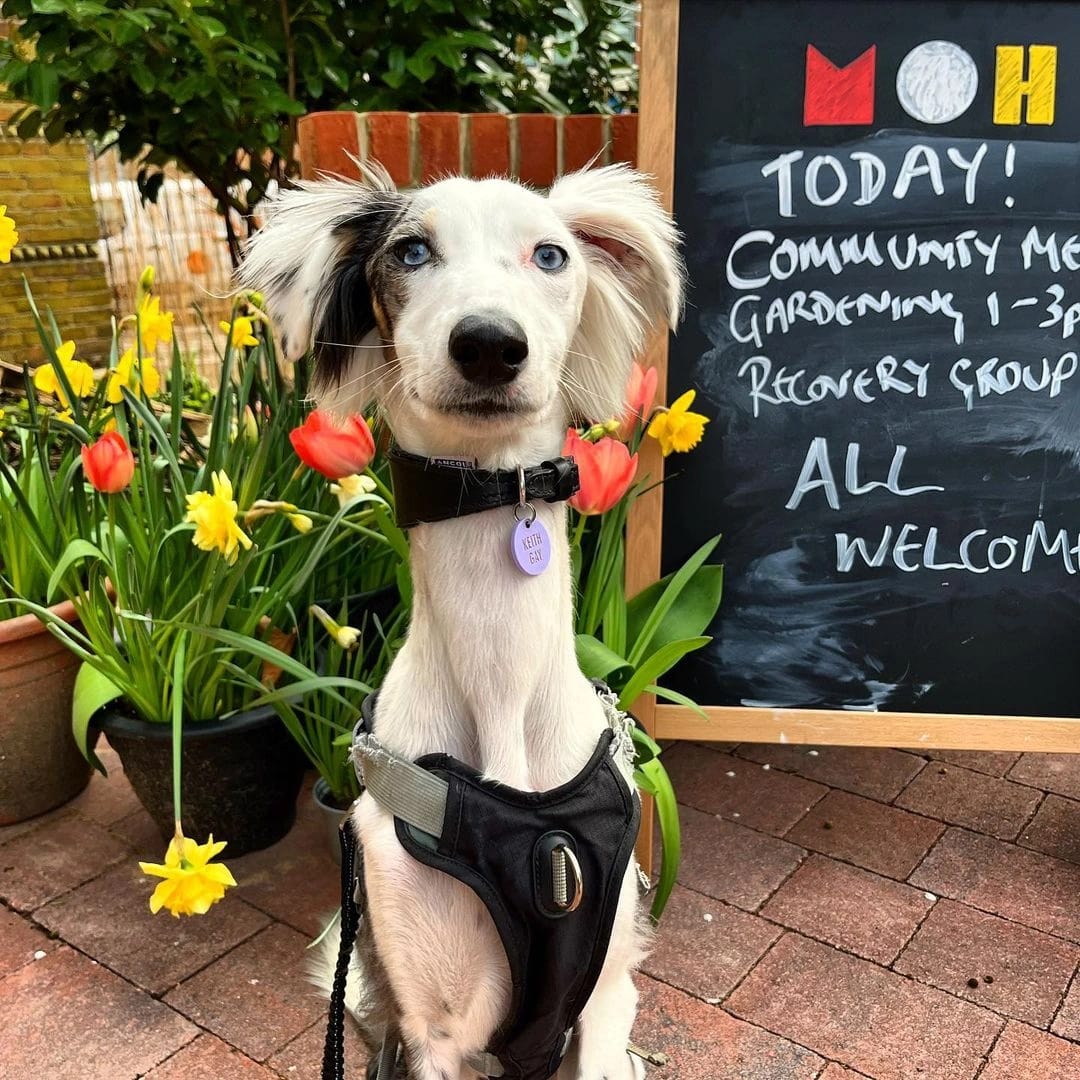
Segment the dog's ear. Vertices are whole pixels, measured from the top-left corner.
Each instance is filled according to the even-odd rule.
[[[369,389],[367,376],[384,360],[380,345],[388,344],[380,332],[378,312],[369,282],[368,268],[373,256],[380,251],[387,234],[407,205],[407,196],[399,193],[383,170],[365,169],[363,182],[328,179],[300,183],[267,201],[263,227],[251,240],[238,276],[243,287],[263,292],[287,359],[298,360],[310,349],[315,362],[313,383],[317,392],[332,394],[341,387],[341,404],[357,410],[368,403],[347,392],[350,387]]]
[[[673,328],[682,314],[684,267],[678,251],[680,237],[673,221],[645,176],[622,164],[572,173],[558,180],[550,191],[549,202],[575,236],[588,266],[588,282],[580,323],[567,360],[570,376],[567,389],[572,411],[578,419],[598,420],[621,413],[631,362],[641,352],[648,329],[662,321]]]

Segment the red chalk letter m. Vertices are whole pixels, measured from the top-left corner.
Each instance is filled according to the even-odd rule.
[[[868,125],[874,122],[874,90],[876,59],[876,46],[872,45],[860,56],[845,67],[838,67],[812,45],[807,45],[804,102],[804,126],[839,125]]]

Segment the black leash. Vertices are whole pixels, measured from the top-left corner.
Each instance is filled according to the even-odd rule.
[[[363,912],[361,907],[362,887],[357,871],[357,840],[348,816],[342,820],[339,832],[341,851],[341,890],[340,943],[331,996],[322,1067],[322,1080],[346,1080],[344,1054],[345,997],[348,972]]]

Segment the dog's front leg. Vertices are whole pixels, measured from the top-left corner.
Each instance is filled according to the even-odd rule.
[[[395,1016],[406,1050],[410,1080],[473,1080],[475,1073],[464,1064],[471,1055],[483,1050],[505,1011],[509,992],[509,969],[495,927],[481,901],[462,883],[413,859],[398,843],[392,818],[367,795],[362,798],[354,819],[363,845],[365,877],[374,944],[394,997],[382,1011]]]
[[[637,1009],[638,993],[632,979],[632,971],[644,955],[646,934],[638,922],[638,888],[636,868],[632,861],[624,877],[618,910],[607,957],[596,985],[578,1021],[576,1040],[576,1055],[568,1062],[569,1070],[561,1070],[557,1080],[640,1080],[644,1075],[644,1063],[626,1053]]]

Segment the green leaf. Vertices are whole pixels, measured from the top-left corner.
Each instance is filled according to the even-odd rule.
[[[72,566],[85,559],[95,559],[107,564],[107,557],[100,548],[85,539],[78,538],[71,541],[60,557],[51,575],[47,586],[46,597],[51,603],[64,576]]]
[[[36,106],[44,112],[50,109],[57,103],[59,90],[59,75],[55,67],[42,61],[36,61],[30,65],[27,75],[27,82],[32,100]]]
[[[656,696],[688,708],[707,720],[708,716],[702,707],[692,699],[687,696],[676,691],[653,684],[646,687],[645,691]]]
[[[690,581],[718,544],[720,537],[716,536],[700,547],[672,577],[643,624],[628,657],[631,664],[636,666],[652,643],[653,638],[662,622]]]
[[[659,922],[674,886],[681,861],[681,832],[676,798],[670,778],[659,757],[639,764],[635,770],[635,779],[639,787],[654,798],[661,836],[662,852],[661,872],[650,913],[653,922]]]
[[[621,692],[618,706],[623,709],[630,709],[635,701],[649,684],[653,683],[673,666],[685,655],[702,647],[711,641],[711,637],[701,636],[668,643],[657,650],[637,666]]]
[[[124,692],[105,675],[87,662],[82,662],[75,679],[72,707],[72,732],[79,750],[87,760],[105,776],[106,770],[90,746],[89,732],[92,718],[103,706],[121,697]]]
[[[575,645],[578,663],[583,673],[589,678],[609,680],[613,673],[618,672],[625,678],[629,671],[626,660],[594,636],[586,634],[576,634]],[[611,679],[617,684],[622,679]]]
[[[704,565],[697,570],[656,629],[651,644],[655,648],[674,640],[705,633],[713,622],[720,605],[723,586],[723,567],[719,565]],[[649,616],[655,609],[662,595],[671,582],[673,575],[668,575],[640,592],[627,602],[627,641],[637,641]]]

